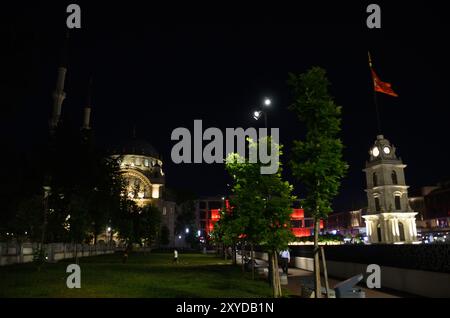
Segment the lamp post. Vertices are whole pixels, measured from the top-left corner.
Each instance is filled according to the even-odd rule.
[[[253,113],[253,117],[255,120],[259,120],[261,117],[261,115],[264,115],[265,128],[268,128],[267,111],[265,108],[268,108],[272,103],[271,99],[266,97],[263,102],[263,103],[262,107],[261,105],[259,110],[255,110]]]

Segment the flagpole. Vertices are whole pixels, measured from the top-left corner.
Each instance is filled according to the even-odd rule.
[[[378,103],[377,93],[374,89],[373,96],[374,94],[374,101],[376,113],[377,123],[378,134],[381,135],[381,124],[379,108]]]
[[[373,75],[371,74],[373,85],[373,89],[374,103],[376,114],[377,124],[378,134],[381,134],[381,124],[379,108],[378,102],[377,93],[375,89],[375,84],[373,79]],[[370,52],[368,52],[368,56],[369,66],[372,73],[372,62]]]

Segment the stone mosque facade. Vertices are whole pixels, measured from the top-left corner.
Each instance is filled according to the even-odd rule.
[[[144,140],[134,137],[129,140],[120,143],[111,150],[111,157],[117,160],[120,166],[120,170],[125,182],[125,194],[139,206],[143,208],[150,205],[156,206],[161,212],[162,226],[166,225],[170,233],[168,246],[174,246],[175,242],[175,236],[176,202],[168,201],[164,200],[165,175],[162,168],[163,162],[160,155],[152,145]]]
[[[138,205],[143,208],[151,204],[157,207],[161,212],[161,227],[166,225],[169,230],[169,246],[175,246],[175,235],[176,203],[164,200],[165,176],[162,168],[163,162],[160,155],[153,146],[144,140],[136,139],[135,134],[133,138],[121,143],[117,143],[110,153],[113,158],[117,159],[120,165],[120,170],[123,175],[126,185],[126,195]],[[61,62],[58,68],[56,86],[52,94],[53,100],[53,104],[51,117],[49,121],[49,129],[51,134],[54,134],[61,121],[62,106],[66,96],[64,89],[67,71],[67,53],[68,37],[66,41],[63,51]],[[83,133],[91,132],[91,92],[89,91],[87,104],[84,108],[81,129]],[[111,238],[116,241],[117,235],[110,233],[106,229],[105,233],[100,233],[99,240],[107,241]]]
[[[372,147],[369,152],[369,159],[364,170],[366,177],[366,182],[367,186],[366,191],[368,203],[367,215],[363,216],[366,223],[366,232],[370,243],[400,244],[417,242],[417,233],[415,217],[418,213],[411,210],[408,200],[408,187],[405,180],[404,169],[406,166],[396,154],[396,148],[382,135],[378,135]]]

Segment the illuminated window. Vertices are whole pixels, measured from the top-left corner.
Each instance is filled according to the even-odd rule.
[[[145,167],[149,167],[149,160],[147,159],[144,160],[144,165]]]
[[[138,156],[138,158],[135,158],[135,164],[138,166],[142,165],[141,164],[141,160]]]
[[[163,207],[163,213],[161,214],[166,215],[167,211],[166,212],[166,207]]]

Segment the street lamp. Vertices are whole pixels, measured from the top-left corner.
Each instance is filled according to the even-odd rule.
[[[263,101],[263,105],[262,106],[261,105],[259,110],[255,110],[253,113],[253,117],[255,120],[259,120],[261,117],[261,115],[264,115],[265,127],[266,128],[268,128],[267,119],[267,110],[263,109],[266,108],[268,108],[272,103],[271,99],[266,97]]]
[[[253,117],[255,120],[259,120],[260,117],[262,113],[262,111],[254,111],[253,113]]]

